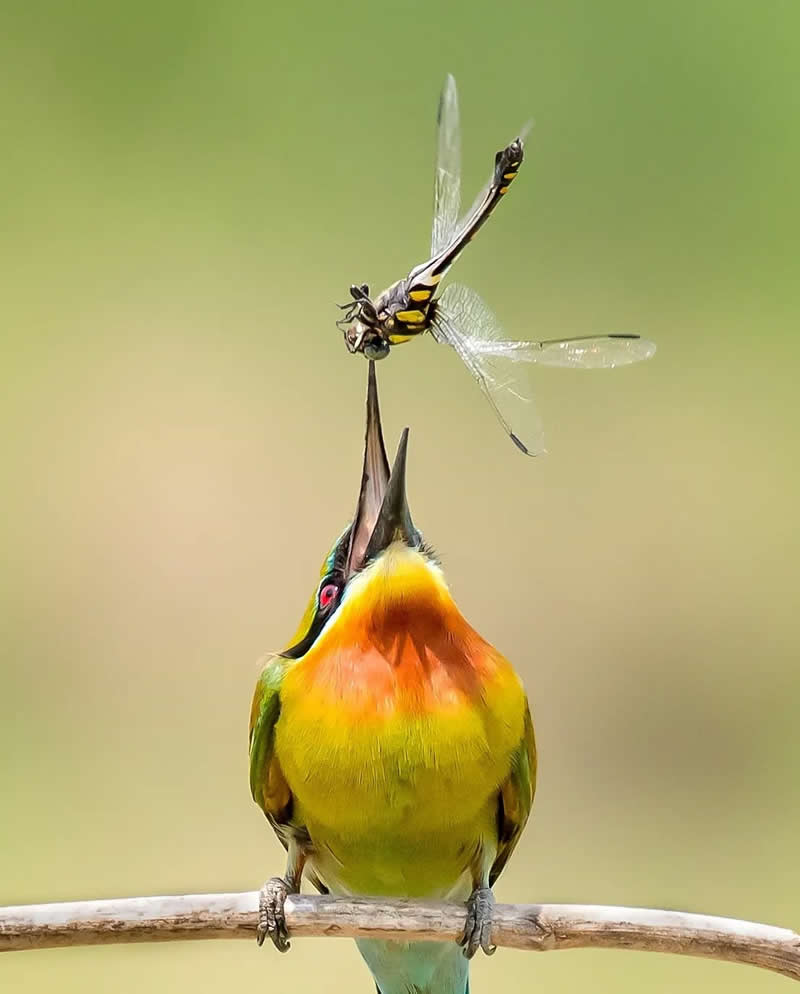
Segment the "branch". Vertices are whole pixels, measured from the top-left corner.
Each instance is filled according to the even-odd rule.
[[[672,953],[750,964],[800,980],[800,935],[786,929],[727,918],[660,910],[583,905],[496,905],[492,941],[498,946],[539,951],[575,948],[609,948]],[[257,920],[258,893],[244,893],[137,898],[0,908],[0,951],[112,943],[222,938],[254,938]],[[466,914],[462,905],[438,903],[292,895],[285,904],[287,921],[292,937],[329,936],[385,939],[454,941],[463,929]]]

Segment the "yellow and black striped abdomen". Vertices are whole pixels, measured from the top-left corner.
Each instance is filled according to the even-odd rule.
[[[497,188],[497,192],[500,197],[506,193],[511,183],[516,176],[523,157],[523,148],[521,140],[517,139],[498,153],[496,159],[494,180],[492,186]]]
[[[433,290],[412,290],[409,294],[408,305],[398,310],[393,314],[394,326],[389,335],[389,340],[392,345],[405,342],[427,330],[430,326],[429,308]]]
[[[436,256],[412,270],[408,278],[410,294],[418,293],[419,297],[411,297],[416,300],[429,300],[439,282],[456,259],[486,221],[509,188],[517,174],[523,159],[523,141],[518,138],[496,154],[494,169],[491,181],[473,210],[454,234],[449,244]]]
[[[392,345],[401,344],[428,330],[431,324],[433,299],[442,278],[458,256],[488,218],[515,178],[523,158],[522,139],[517,139],[496,154],[492,178],[481,199],[445,248],[437,255],[412,269],[406,281],[399,281],[387,290],[376,304],[376,309],[381,318],[383,336]]]

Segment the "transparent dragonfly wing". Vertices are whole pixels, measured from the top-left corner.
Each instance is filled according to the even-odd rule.
[[[545,451],[542,425],[534,404],[530,374],[533,364],[570,368],[612,368],[650,358],[656,350],[655,345],[634,335],[606,335],[535,341],[516,341],[507,339],[500,324],[479,296],[469,288],[454,284],[445,289],[433,320],[433,336],[453,347],[476,378],[504,428],[516,445],[526,454],[535,455]]]
[[[475,292],[459,284],[451,284],[444,291],[436,309],[431,330],[437,341],[450,345],[456,352],[475,378],[493,409],[498,420],[515,445],[525,454],[533,456],[545,452],[543,425],[533,401],[527,363],[519,361],[518,356],[495,352],[486,347],[493,340],[502,341],[502,332],[496,318]]]
[[[496,358],[504,357],[512,361],[534,363],[552,367],[594,369],[619,367],[648,359],[657,351],[655,344],[636,335],[618,334],[597,335],[565,339],[544,340],[539,342],[492,339],[476,339],[469,343],[474,353],[479,356],[490,355]]]
[[[436,255],[449,244],[458,225],[460,205],[461,146],[458,97],[454,77],[448,73],[441,94],[437,117],[438,140],[434,187],[434,210],[431,247],[432,255]]]

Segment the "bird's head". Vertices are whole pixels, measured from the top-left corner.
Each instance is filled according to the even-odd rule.
[[[404,429],[393,465],[390,470],[383,440],[374,361],[369,361],[367,418],[362,475],[356,512],[352,523],[335,542],[320,571],[320,579],[291,645],[281,654],[290,658],[299,658],[307,653],[333,619],[348,609],[349,613],[370,614],[385,610],[395,601],[409,602],[417,594],[430,601],[428,586],[434,593],[447,591],[433,553],[425,545],[412,520],[406,496],[406,476],[408,429]]]

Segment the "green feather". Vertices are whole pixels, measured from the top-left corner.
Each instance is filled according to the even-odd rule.
[[[273,755],[275,727],[280,713],[280,690],[282,681],[288,665],[288,661],[279,656],[271,659],[262,672],[256,688],[251,717],[250,742],[250,789],[254,800],[263,807],[261,794],[267,779],[268,768]]]

